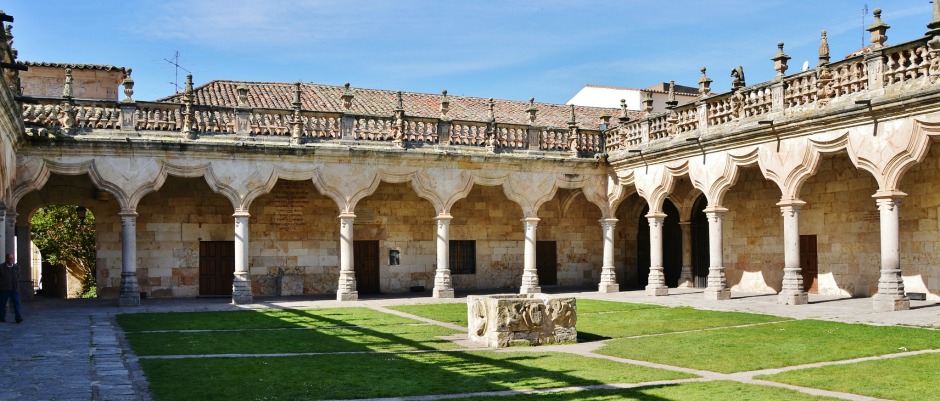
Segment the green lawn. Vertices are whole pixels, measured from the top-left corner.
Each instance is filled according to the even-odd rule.
[[[757,376],[757,378],[796,385],[864,395],[876,398],[896,400],[900,401],[915,400],[940,399],[940,354],[934,353],[863,362],[846,365],[837,365],[792,371],[774,375]],[[940,347],[939,343],[934,347]]]
[[[416,322],[412,320],[380,312],[366,308],[325,308],[321,309],[281,309],[217,312],[189,312],[122,314],[117,315],[117,321],[125,332],[161,330],[226,330],[250,328],[262,329],[267,328],[288,328],[309,327],[397,325]]]
[[[580,341],[592,341],[648,334],[665,333],[787,320],[790,319],[773,316],[732,312],[703,311],[684,307],[672,308],[653,305],[583,299],[577,299],[578,320],[577,328]],[[466,303],[436,304],[397,306],[389,308],[438,321],[455,323],[466,326]]]
[[[678,400],[713,401],[744,400],[781,401],[807,401],[840,400],[835,398],[815,396],[787,389],[725,381],[713,381],[711,382],[697,382],[645,387],[636,389],[604,390],[592,390],[565,392],[558,392],[502,397],[495,399],[509,401],[541,401],[545,400],[562,401],[655,401]],[[492,400],[492,397],[472,397],[468,398],[448,399],[454,401],[475,401]]]
[[[467,311],[466,302],[461,303],[432,304],[410,305],[389,306],[388,309],[395,310],[438,321],[460,325],[466,327],[467,325]]]
[[[126,338],[138,355],[180,355],[225,354],[288,353],[327,352],[382,351],[401,351],[447,349],[457,348],[455,343],[439,338],[460,333],[437,325],[408,325],[384,326],[291,330],[256,330],[240,331],[192,332],[127,333]]]
[[[632,383],[694,377],[686,374],[561,353],[535,352],[433,352],[413,354],[369,354],[304,356],[272,358],[199,358],[164,360],[144,359],[140,361],[148,380],[155,401],[258,399],[271,400],[344,399],[546,388],[607,383]]]
[[[727,373],[756,370],[826,361],[832,361],[899,352],[899,348],[904,347],[909,350],[940,348],[940,331],[903,327],[888,327],[806,320],[730,329],[724,329],[702,332],[613,340],[597,351],[603,354],[658,363]]]
[[[686,307],[651,307],[631,309],[626,308],[605,310],[592,304],[599,301],[588,302],[589,310],[597,310],[593,312],[583,312],[579,300],[577,329],[579,337],[582,341],[628,337],[632,336],[676,332],[780,321],[789,319],[769,315],[699,310]],[[606,302],[604,306],[618,302]]]

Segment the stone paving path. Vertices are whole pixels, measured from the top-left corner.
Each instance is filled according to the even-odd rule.
[[[115,314],[133,312],[218,311],[241,309],[335,307],[363,306],[398,315],[413,316],[384,308],[391,305],[427,303],[466,302],[463,298],[440,300],[423,297],[384,297],[352,302],[307,298],[259,299],[256,304],[245,306],[232,305],[224,299],[146,300],[140,308],[117,308],[111,300],[38,300],[24,303],[24,323],[0,323],[0,400],[97,401],[152,401],[135,356],[125,346],[114,319]],[[870,299],[848,299],[810,295],[810,305],[792,306],[778,305],[774,295],[734,293],[731,301],[707,301],[702,299],[701,290],[670,289],[669,297],[648,297],[641,291],[602,294],[594,292],[568,293],[577,297],[676,306],[692,306],[705,309],[764,313],[801,319],[807,318],[886,325],[912,325],[940,329],[940,301],[912,301],[912,311],[878,312],[872,310]],[[625,388],[692,381],[729,380],[794,389],[803,392],[851,400],[877,400],[869,397],[810,389],[753,379],[756,375],[794,369],[890,357],[884,356],[751,372],[724,374],[622,359],[593,353],[601,342],[592,342],[539,348],[691,373],[703,378],[664,382],[591,386],[583,388]],[[475,394],[460,394],[391,398],[386,400],[433,400],[478,395],[495,396],[528,393],[522,390]],[[460,326],[414,317],[418,320],[464,331]],[[894,357],[940,351],[929,350],[890,355]],[[466,348],[478,348],[465,340],[452,339]],[[558,391],[551,389],[530,392]]]

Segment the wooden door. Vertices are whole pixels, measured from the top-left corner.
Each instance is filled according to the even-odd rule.
[[[375,240],[358,240],[353,242],[354,252],[354,268],[357,285],[357,291],[360,293],[380,293],[379,266],[379,241]]]
[[[536,266],[539,283],[541,285],[557,285],[557,245],[556,241],[536,241]]]
[[[199,255],[199,296],[231,296],[235,268],[234,241],[201,241]]]
[[[809,293],[815,294],[818,293],[818,267],[817,244],[817,235],[800,235],[800,264],[803,281],[803,289]]]

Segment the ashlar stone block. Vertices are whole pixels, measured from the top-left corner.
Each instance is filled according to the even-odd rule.
[[[495,348],[523,345],[537,345],[575,342],[577,337],[576,325],[577,321],[576,299],[572,297],[555,297],[543,294],[504,294],[506,295],[469,296],[467,300],[468,308],[469,339],[475,343]]]

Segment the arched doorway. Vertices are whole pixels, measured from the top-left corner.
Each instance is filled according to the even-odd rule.
[[[57,298],[97,298],[96,242],[95,217],[86,207],[79,205],[48,205],[38,209],[30,218],[30,239],[40,256],[41,266],[38,279],[39,295]]]
[[[663,212],[667,215],[663,224],[663,263],[666,287],[677,287],[682,265],[682,236],[679,221],[679,212],[672,202],[667,199],[663,204]],[[636,286],[643,289],[648,283],[650,267],[650,241],[649,224],[646,216],[649,212],[648,206],[643,209],[638,221],[637,248],[637,262],[638,270]]]
[[[696,288],[703,288],[707,287],[707,280],[709,264],[709,238],[707,217],[704,211],[707,205],[707,199],[703,195],[698,197],[693,206],[691,220],[692,269],[694,277],[693,281]]]

